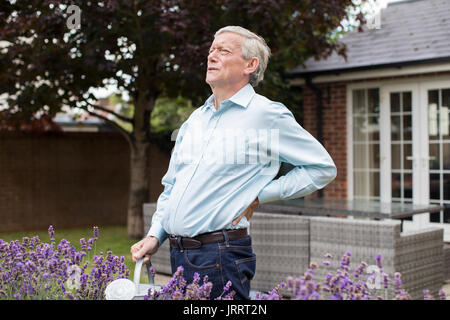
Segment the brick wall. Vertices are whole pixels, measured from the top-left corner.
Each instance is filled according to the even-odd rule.
[[[321,84],[317,85],[322,91],[323,99],[323,144],[336,164],[337,170],[337,178],[323,189],[323,194],[324,198],[328,197],[345,199],[347,196],[347,187],[346,183],[347,171],[346,160],[347,162],[346,125],[346,83],[333,83],[329,84]],[[317,125],[316,102],[316,97],[313,91],[309,87],[304,87],[303,91],[304,95],[303,110],[303,122],[302,126],[317,139]],[[316,192],[308,197],[313,197],[318,196]]]
[[[58,228],[85,226],[126,224],[129,178],[129,148],[127,142],[118,132],[97,132],[95,133],[62,133],[28,134],[9,133],[0,135],[0,232],[45,229],[51,224]],[[167,169],[169,157],[153,145],[151,152],[152,156],[149,165],[151,169],[150,200],[155,201],[162,190],[161,179]]]

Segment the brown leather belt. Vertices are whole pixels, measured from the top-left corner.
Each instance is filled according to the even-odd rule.
[[[242,229],[232,229],[220,231],[216,231],[202,234],[191,238],[187,237],[179,237],[171,235],[169,239],[171,247],[180,249],[178,241],[181,240],[181,246],[185,249],[193,249],[200,248],[204,244],[214,243],[218,243],[226,241],[224,234],[225,231],[228,236],[228,240],[238,240],[247,237],[248,233],[246,228]]]

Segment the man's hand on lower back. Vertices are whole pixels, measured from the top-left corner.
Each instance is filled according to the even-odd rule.
[[[259,205],[259,201],[257,197],[234,221],[233,219],[232,225],[235,226],[239,223],[242,218],[243,217],[245,216],[248,221],[251,219],[255,210],[258,206]]]

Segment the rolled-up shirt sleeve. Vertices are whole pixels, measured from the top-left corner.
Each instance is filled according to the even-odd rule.
[[[336,178],[337,173],[337,169],[330,155],[318,140],[298,124],[290,111],[283,105],[279,103],[275,103],[278,108],[278,115],[274,121],[272,128],[279,130],[278,156],[280,161],[289,163],[295,167],[285,175],[268,183],[259,193],[258,198],[260,203],[265,203],[280,200],[285,200],[303,197],[310,194],[315,191],[324,187]]]

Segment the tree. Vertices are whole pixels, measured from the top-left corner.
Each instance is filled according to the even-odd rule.
[[[127,139],[131,150],[130,169],[131,180],[127,222],[129,237],[137,238],[143,235],[142,203],[149,201],[149,142],[152,135],[150,120],[156,99],[162,95],[169,97],[183,96],[191,100],[194,106],[199,106],[211,92],[204,81],[207,52],[216,30],[227,25],[239,25],[249,28],[265,38],[273,54],[262,90],[273,93],[275,88],[287,84],[281,75],[311,56],[323,58],[335,51],[344,56],[345,46],[336,41],[329,41],[330,34],[350,15],[348,8],[357,9],[356,20],[364,24],[364,17],[353,0],[217,0],[206,1],[158,0],[70,0],[71,8],[64,1],[48,0],[9,0],[0,4],[0,92],[8,95],[8,109],[1,112],[2,120],[31,119],[38,113],[52,117],[63,105],[75,108],[81,108],[111,124]],[[96,105],[92,89],[111,85],[116,85],[119,90],[129,94],[135,112],[130,116],[125,116]],[[108,112],[117,120],[131,125],[131,133],[116,122],[99,114],[99,111]],[[79,17],[82,25],[77,29],[69,29],[70,24]],[[82,9],[78,15],[72,8]]]

